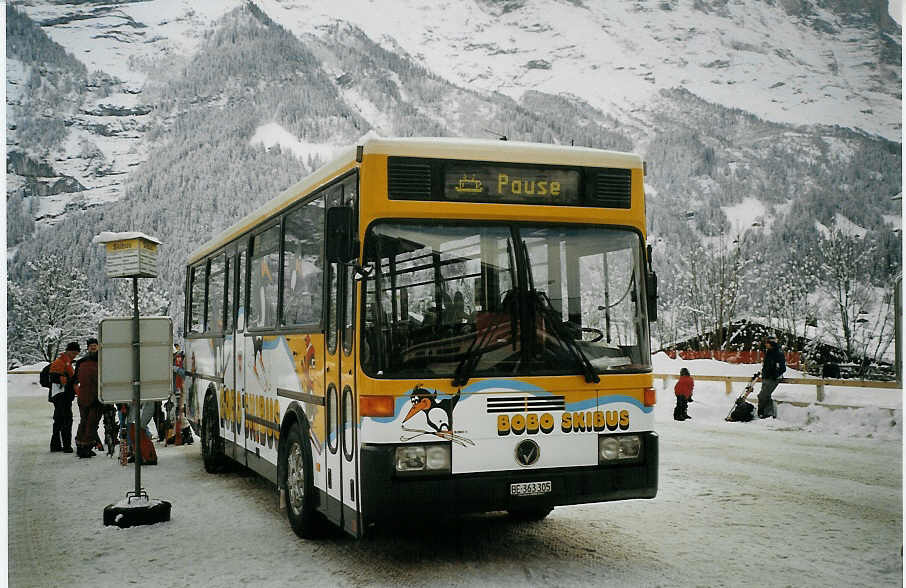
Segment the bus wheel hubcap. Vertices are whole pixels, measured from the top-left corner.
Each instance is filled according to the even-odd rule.
[[[293,444],[289,451],[287,463],[287,490],[289,497],[289,502],[295,514],[300,515],[304,498],[304,482],[305,484],[303,461],[303,455],[299,444]]]

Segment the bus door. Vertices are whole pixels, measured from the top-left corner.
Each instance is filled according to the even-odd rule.
[[[245,453],[246,437],[245,428],[247,373],[250,366],[254,360],[253,338],[246,336],[248,310],[248,258],[247,243],[243,241],[239,245],[236,257],[236,315],[235,319],[236,345],[235,363],[236,369],[234,421],[234,432],[232,438],[235,444],[235,459],[242,464],[246,464]]]
[[[357,440],[358,421],[355,388],[355,343],[354,339],[355,307],[354,297],[355,285],[352,266],[335,262],[328,264],[327,334],[326,339],[326,393],[325,427],[327,440],[326,459],[327,474],[326,478],[328,498],[326,508],[322,508],[329,519],[353,535],[359,536],[357,463],[358,459]],[[331,188],[327,198],[328,209],[333,206],[354,206],[357,191],[356,177],[352,176],[338,186]],[[337,232],[327,231],[327,240],[339,238]],[[350,239],[349,233],[340,233]]]
[[[244,260],[244,252],[240,255],[233,249],[227,251],[227,313],[226,326],[227,340],[232,339],[232,345],[227,345],[227,366],[224,385],[224,397],[222,415],[225,420],[225,427],[226,453],[235,459],[244,462],[243,440],[240,434],[242,421],[242,391],[244,384],[242,357],[244,345],[244,325],[239,322],[241,316],[237,311],[242,307],[240,285],[244,285],[244,281],[241,277],[241,265],[240,260]]]

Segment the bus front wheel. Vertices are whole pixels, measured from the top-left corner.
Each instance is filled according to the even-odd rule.
[[[205,400],[203,412],[201,436],[202,454],[205,470],[210,473],[217,473],[224,470],[226,463],[223,442],[220,436],[219,418],[215,399],[213,395],[209,395]]]
[[[320,535],[321,524],[320,515],[315,511],[314,502],[313,468],[307,432],[303,426],[297,423],[291,426],[285,439],[286,449],[281,454],[282,464],[280,470],[282,474],[281,484],[286,493],[286,503],[288,520],[293,530],[299,537],[309,539]]]

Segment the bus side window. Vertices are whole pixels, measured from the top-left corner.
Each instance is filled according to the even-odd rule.
[[[236,327],[239,332],[245,330],[246,305],[246,290],[245,286],[247,282],[247,276],[245,270],[247,266],[247,253],[245,249],[246,245],[244,243],[238,257],[238,261],[236,269],[238,286],[236,291],[237,301],[237,306]]]
[[[204,263],[198,265],[191,270],[191,293],[190,310],[189,331],[193,333],[201,333],[204,329],[205,289],[206,267]]]
[[[337,319],[338,310],[337,281],[338,264],[332,263],[328,265],[328,303],[327,308],[328,312],[327,329],[327,346],[328,352],[332,354],[336,351],[338,335],[337,330],[338,330]]]
[[[327,327],[327,346],[328,352],[332,354],[336,351],[338,338],[338,314],[341,307],[339,306],[340,302],[338,295],[339,291],[338,287],[339,273],[340,269],[337,263],[332,263],[328,265],[328,274],[327,278],[328,282]],[[326,194],[326,202],[327,208],[343,205],[343,194],[342,185],[335,185],[328,190]],[[326,235],[327,240],[331,238],[331,235]]]
[[[233,313],[234,307],[233,303],[234,295],[234,276],[235,270],[234,258],[231,254],[226,257],[225,274],[225,319],[224,328],[226,332],[231,332],[233,327]]]
[[[324,217],[323,198],[319,198],[287,214],[283,247],[284,253],[283,282],[283,324],[292,325],[319,324],[322,310],[323,282],[323,231]]]
[[[222,254],[210,260],[209,275],[206,330],[210,332],[221,333],[223,330],[224,296],[225,278],[225,260]]]
[[[250,271],[249,326],[261,328],[276,326],[276,320],[279,271],[279,226],[274,226],[253,238]]]

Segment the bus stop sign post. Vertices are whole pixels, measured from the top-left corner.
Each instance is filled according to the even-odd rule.
[[[133,354],[133,425],[134,429],[133,446],[133,452],[135,467],[135,485],[134,496],[146,495],[141,487],[141,471],[142,453],[140,449],[140,439],[142,432],[139,428],[140,424],[141,395],[140,344],[140,327],[138,303],[138,278],[133,276],[133,336],[132,340]]]
[[[141,389],[140,351],[141,345],[138,294],[138,277],[156,277],[156,257],[158,241],[140,233],[102,233],[94,238],[94,242],[105,243],[107,251],[107,277],[131,277],[133,284],[133,334],[132,338],[133,396],[133,453],[135,466],[135,487],[133,492],[127,492],[126,498],[118,503],[105,506],[103,518],[105,526],[116,525],[122,528],[140,525],[147,525],[170,520],[171,504],[167,501],[151,500],[141,485],[141,457],[140,442],[142,433],[140,425]]]

